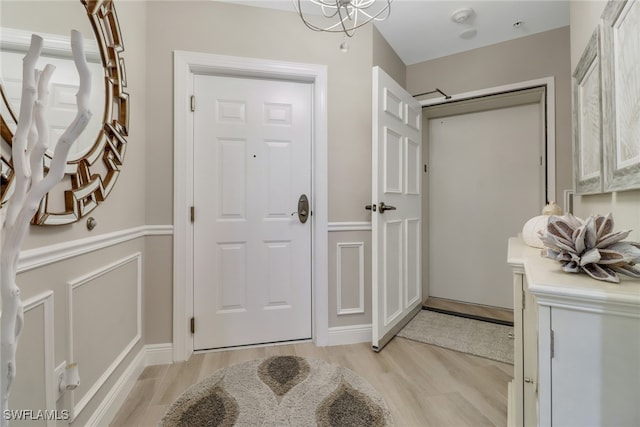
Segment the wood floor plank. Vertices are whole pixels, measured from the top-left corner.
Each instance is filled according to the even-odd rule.
[[[167,410],[170,405],[151,405],[147,407],[147,408],[143,416],[140,420],[137,426],[140,427],[157,427]]]
[[[171,403],[187,388],[198,381],[201,367],[204,358],[204,354],[196,354],[191,356],[189,362],[181,362],[170,365],[166,373],[162,382],[164,386],[159,388],[154,395],[151,401],[152,404],[156,404],[167,405]]]
[[[401,338],[394,338],[380,353],[371,351],[370,343],[328,347],[317,347],[312,343],[299,343],[194,354],[188,362],[149,367],[144,371],[111,424],[118,427],[157,425],[170,404],[187,388],[212,374],[218,369],[245,361],[275,355],[295,355],[328,361],[349,368],[369,382],[385,398],[396,426],[505,426],[507,421],[507,383],[512,379],[513,367],[506,364]]]

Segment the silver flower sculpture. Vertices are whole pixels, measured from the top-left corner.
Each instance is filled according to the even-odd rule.
[[[592,215],[584,222],[570,214],[562,216],[553,216],[548,220],[547,233],[541,233],[540,237],[545,246],[542,252],[542,256],[559,261],[562,265],[562,271],[576,273],[583,271],[595,279],[616,283],[621,282],[618,273],[640,279],[640,268],[634,265],[640,262],[640,243],[623,241],[632,230],[613,232],[613,219],[611,213],[605,216],[599,215]]]

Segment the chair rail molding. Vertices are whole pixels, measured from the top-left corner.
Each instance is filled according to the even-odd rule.
[[[89,237],[27,250],[21,251],[19,258],[17,273],[21,273],[81,255],[139,238],[147,236],[169,236],[173,235],[173,226],[169,225],[145,225]]]
[[[328,223],[328,232],[337,232],[360,231],[372,231],[372,225],[371,221],[346,221],[344,222],[332,222]]]

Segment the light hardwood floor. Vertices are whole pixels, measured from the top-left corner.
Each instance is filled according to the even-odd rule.
[[[341,346],[317,347],[312,343],[301,343],[226,351],[194,354],[189,361],[170,365],[151,366],[144,370],[126,401],[112,422],[111,426],[156,426],[169,405],[188,387],[214,373],[217,369],[245,361],[275,355],[295,355],[325,360],[349,368],[364,378],[383,395],[391,411],[396,426],[507,426],[507,384],[513,377],[513,366],[401,338],[396,337],[379,353],[373,352],[368,343]]]

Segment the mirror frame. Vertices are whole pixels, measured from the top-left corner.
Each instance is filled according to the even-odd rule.
[[[72,223],[80,220],[104,201],[112,190],[120,173],[126,149],[129,126],[129,95],[125,90],[127,84],[124,60],[121,55],[124,50],[119,24],[113,0],[79,0],[85,8],[96,38],[104,72],[105,106],[102,127],[91,150],[81,158],[68,161],[63,185],[64,211],[56,212],[49,209],[49,198],[59,196],[48,194],[41,201],[38,211],[32,220],[32,224],[41,225],[59,225]],[[17,122],[17,118],[10,106],[4,91],[0,85],[1,96],[10,117],[0,117],[2,138],[10,147],[13,136],[7,121],[11,121],[14,126]],[[0,199],[3,204],[7,201],[14,183],[14,175],[12,158],[1,157],[2,167],[9,168],[8,180],[0,191]]]

